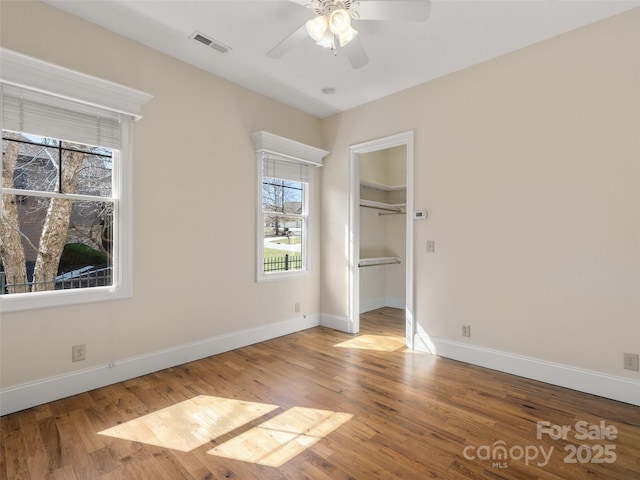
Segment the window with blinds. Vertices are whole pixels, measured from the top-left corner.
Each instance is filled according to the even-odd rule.
[[[12,85],[1,84],[2,116],[2,129],[17,132],[28,132],[34,135],[89,145],[98,145],[109,148],[120,149],[121,132],[120,123],[127,118],[119,113],[57,97],[25,88]]]
[[[311,203],[314,173],[317,168],[322,166],[322,159],[330,152],[263,131],[257,131],[250,135],[256,147],[258,192],[257,199],[257,282],[308,276],[311,272],[311,250],[310,245],[312,237],[313,209]]]
[[[139,117],[139,107],[151,97],[146,94],[12,52],[0,49],[1,72],[0,83],[0,128],[2,132],[2,169],[0,232],[0,310],[9,311],[126,297],[131,295],[131,266],[130,149],[133,119]],[[73,99],[71,95],[74,91],[84,98]]]
[[[263,250],[262,273],[268,275],[306,270],[307,256],[307,226],[308,210],[307,191],[310,180],[311,171],[308,165],[278,158],[271,155],[265,155],[262,166],[262,218]]]
[[[0,95],[3,157],[2,216],[0,223],[1,250],[0,295],[13,295],[99,287],[112,287],[114,283],[114,234],[119,230],[114,182],[114,171],[120,159],[120,130],[122,121],[119,114],[9,85],[0,85]]]

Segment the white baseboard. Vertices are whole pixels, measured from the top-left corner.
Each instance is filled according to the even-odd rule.
[[[406,309],[406,298],[402,297],[386,297],[385,300],[385,304],[384,306],[393,308],[402,309]]]
[[[385,306],[385,299],[381,297],[380,298],[376,298],[363,300],[363,299],[360,300],[359,309],[361,314],[364,313],[381,308]]]
[[[385,307],[389,307],[402,309],[406,308],[406,298],[386,297],[379,298],[364,300],[360,302],[360,313],[364,313],[381,308]]]
[[[82,370],[0,390],[0,416],[119,382],[164,369],[246,346],[317,326],[320,324],[320,317],[317,313],[253,328],[247,329],[179,346],[164,350],[117,361],[110,365],[102,365]]]
[[[0,390],[0,416],[45,403],[178,365],[320,325],[342,331],[348,332],[348,318],[327,314],[314,314],[302,317],[244,330],[183,345],[161,351],[117,361],[112,365],[103,365]],[[415,338],[415,350],[429,352],[441,356],[528,378],[640,406],[640,382],[634,380],[601,373],[439,338],[419,336]]]
[[[640,406],[640,381],[616,376],[519,355],[439,338],[417,335],[415,339],[415,349],[432,353],[436,355],[532,379],[551,384],[603,397],[635,405]]]
[[[320,316],[320,325],[329,328],[337,330],[348,333],[349,331],[349,325],[347,317],[343,317],[330,314],[322,313]]]

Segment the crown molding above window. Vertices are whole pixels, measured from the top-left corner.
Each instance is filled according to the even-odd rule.
[[[250,135],[255,144],[256,152],[265,152],[289,159],[311,164],[315,166],[322,166],[324,157],[330,153],[328,151],[317,148],[264,131],[256,131]]]
[[[151,99],[152,95],[118,84],[46,62],[11,50],[0,48],[0,82],[37,91],[131,116],[136,120],[142,118],[141,110],[143,105]]]

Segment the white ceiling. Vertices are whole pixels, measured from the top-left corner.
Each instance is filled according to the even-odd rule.
[[[220,1],[216,0],[44,0],[52,5],[212,73],[320,118],[340,112],[602,19],[640,6],[640,0],[469,0],[432,0],[430,15],[426,22],[352,21],[359,34],[359,39],[370,60],[364,67],[354,70],[340,49],[335,55],[307,38],[279,59],[268,58],[265,53],[315,15],[313,11],[291,0]],[[228,53],[222,54],[190,38],[196,30],[231,48]],[[322,93],[323,88],[335,88],[334,94]]]

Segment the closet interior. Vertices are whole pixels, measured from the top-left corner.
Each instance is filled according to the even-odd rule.
[[[360,313],[383,307],[405,308],[406,303],[405,270],[406,230],[406,145],[395,147],[359,155],[360,202],[360,232],[359,261]]]

